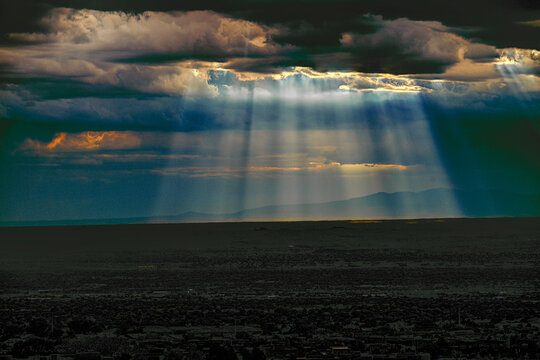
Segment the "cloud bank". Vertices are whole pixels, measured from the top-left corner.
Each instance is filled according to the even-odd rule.
[[[11,37],[29,44],[15,48],[0,49],[3,64],[8,66],[12,75],[17,77],[52,78],[132,90],[141,93],[205,97],[217,96],[217,89],[208,83],[207,69],[216,67],[216,63],[195,59],[204,58],[225,59],[239,57],[260,57],[284,52],[287,48],[272,41],[271,36],[277,30],[248,21],[230,18],[210,11],[172,12],[145,12],[141,14],[131,14],[117,11],[111,12],[83,9],[58,8],[53,10],[41,21],[48,31],[41,33],[11,33]],[[148,55],[171,56],[175,61],[152,63],[126,60]]]
[[[274,27],[209,11],[166,12],[148,11],[137,14],[119,11],[103,11],[87,9],[55,8],[41,20],[44,32],[11,33],[9,37],[23,43],[17,46],[0,48],[4,82],[16,85],[9,90],[24,88],[31,97],[126,96],[144,95],[148,96],[217,97],[221,94],[236,94],[242,91],[242,82],[250,82],[260,94],[266,80],[280,81],[292,75],[303,75],[336,81],[334,91],[433,92],[437,85],[428,83],[434,79],[452,82],[484,82],[484,86],[473,86],[474,91],[497,89],[488,82],[495,80],[518,81],[521,74],[536,76],[540,67],[540,57],[537,50],[516,48],[500,49],[464,38],[462,29],[447,26],[438,21],[416,21],[405,18],[385,19],[379,15],[364,15],[359,21],[371,27],[366,33],[342,32],[337,39],[339,46],[322,53],[310,54],[300,47],[274,40],[293,31],[282,25]],[[43,81],[49,81],[65,92],[42,87],[36,90]],[[319,66],[325,68],[346,67],[339,71],[316,71]],[[37,86],[21,80],[40,80]],[[216,79],[217,72],[230,74]],[[510,79],[505,70],[518,76]],[[534,91],[534,85],[520,88]],[[313,66],[300,66],[307,62]]]

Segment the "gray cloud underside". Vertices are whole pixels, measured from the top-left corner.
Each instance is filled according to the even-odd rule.
[[[354,27],[337,35],[334,46],[320,47],[316,50],[309,46],[301,46],[277,41],[295,30],[284,25],[269,26],[216,13],[212,11],[172,12],[156,12],[148,11],[136,14],[119,11],[78,10],[67,8],[55,8],[40,20],[44,31],[7,34],[10,38],[27,44],[2,50],[3,64],[8,73],[32,77],[63,76],[79,78],[93,84],[107,84],[129,88],[137,87],[129,82],[129,78],[140,79],[140,86],[149,92],[176,93],[170,86],[187,76],[180,66],[168,65],[191,59],[222,62],[226,68],[242,72],[276,73],[289,66],[308,66],[321,70],[344,69],[373,73],[413,74],[418,73],[442,73],[451,66],[467,60],[477,63],[489,62],[500,55],[495,47],[466,39],[463,29],[447,26],[437,21],[416,21],[405,18],[386,19],[379,15],[357,15],[356,22],[363,25],[363,32],[356,32]],[[212,89],[202,89],[201,94],[211,95]],[[159,79],[152,83],[148,78]],[[189,67],[200,66],[190,63]]]

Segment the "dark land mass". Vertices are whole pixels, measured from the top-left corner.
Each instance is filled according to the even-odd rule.
[[[540,218],[488,218],[484,219],[443,219],[366,221],[270,222],[31,227],[0,227],[0,359],[41,355],[50,360],[66,358],[81,360],[100,359],[335,359],[540,358]]]

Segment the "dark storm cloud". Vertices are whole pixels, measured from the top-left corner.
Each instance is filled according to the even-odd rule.
[[[216,88],[207,84],[207,70],[218,65],[214,62],[188,60],[203,56],[205,60],[230,59],[230,69],[238,68],[258,72],[277,72],[276,68],[290,61],[277,55],[293,50],[292,46],[276,44],[270,37],[280,30],[252,22],[223,15],[209,10],[181,12],[157,12],[147,11],[136,14],[119,11],[104,11],[89,9],[56,8],[51,10],[40,20],[45,29],[41,32],[12,33],[8,36],[28,44],[0,49],[1,62],[3,67],[3,83],[14,83],[9,80],[18,77],[32,81],[36,79],[62,83],[71,87],[85,88],[80,83],[100,88],[108,87],[125,91],[176,96],[216,96]],[[170,62],[180,53],[184,58],[183,62]],[[136,62],[137,57],[145,62]]]
[[[6,34],[20,44],[0,48],[0,63],[5,93],[4,108],[31,109],[35,100],[86,98],[153,98],[157,96],[219,97],[225,93],[234,95],[243,82],[259,82],[265,79],[283,80],[302,71],[294,68],[299,66],[315,70],[305,76],[341,79],[332,90],[413,92],[424,91],[437,91],[436,84],[421,84],[435,78],[460,82],[484,82],[472,90],[489,93],[497,86],[504,87],[500,80],[521,83],[522,91],[538,91],[537,87],[523,84],[535,82],[535,77],[526,78],[521,75],[537,73],[539,65],[538,50],[501,49],[469,37],[480,30],[467,26],[453,26],[438,20],[416,20],[428,15],[430,6],[418,7],[418,17],[394,17],[398,14],[411,15],[396,3],[382,2],[374,7],[343,1],[330,5],[326,2],[299,2],[295,8],[287,7],[278,12],[265,1],[257,2],[246,10],[240,9],[241,1],[225,5],[206,3],[173,10],[159,1],[149,7],[161,11],[140,11],[138,2],[129,9],[118,3],[93,3],[97,9],[49,8],[37,23],[42,27]],[[211,73],[229,71],[237,81],[232,90],[212,77]],[[380,74],[413,74],[417,76],[397,79]],[[12,94],[20,94],[23,102],[13,107]],[[379,15],[360,13],[370,10],[381,10]],[[502,9],[509,4],[498,2],[493,8]],[[267,89],[271,92],[282,91],[280,87]],[[102,117],[109,111],[102,111],[94,116]],[[59,107],[59,114],[65,114],[65,107]],[[83,1],[73,3],[78,7],[83,7]],[[514,5],[512,14],[520,12]],[[445,82],[442,93],[449,88]]]
[[[271,25],[281,24],[294,30],[298,35],[291,34],[287,41],[296,38],[295,42],[302,46],[325,46],[338,44],[340,34],[344,32],[354,32],[367,33],[366,25],[357,23],[357,17],[367,13],[379,14],[389,19],[404,17],[416,20],[435,20],[450,26],[465,27],[475,30],[473,36],[482,41],[498,47],[510,47],[535,48],[539,29],[532,29],[521,23],[540,19],[540,7],[538,2],[533,0],[478,0],[474,1],[460,0],[448,2],[421,0],[414,0],[406,2],[395,0],[363,1],[341,0],[298,1],[294,2],[282,0],[272,1],[256,1],[240,0],[226,1],[208,0],[175,2],[168,0],[157,0],[150,2],[142,0],[130,1],[51,0],[46,2],[30,0],[28,1],[3,1],[0,10],[0,29],[6,42],[8,33],[43,31],[42,25],[38,21],[50,10],[57,7],[86,8],[110,11],[123,11],[137,13],[149,10],[164,11],[212,10],[230,15]],[[310,36],[317,33],[321,36]]]
[[[369,15],[364,18],[377,26],[377,32],[366,34],[347,32],[342,34],[340,41],[343,48],[351,50],[356,56],[359,62],[358,67],[363,68],[362,61],[367,61],[366,69],[358,70],[366,72],[413,73],[423,72],[427,73],[442,72],[445,67],[459,62],[465,59],[470,59],[482,61],[489,61],[497,57],[498,53],[495,47],[469,41],[462,37],[455,34],[456,29],[450,28],[437,21],[415,21],[404,18],[392,20],[387,20],[380,16]]]
[[[0,21],[0,31],[4,42],[13,45],[21,44],[22,40],[45,41],[47,37],[37,35],[50,30],[50,22],[45,21],[61,7],[123,12],[128,16],[149,11],[171,12],[176,11],[210,10],[238,19],[242,19],[253,22],[253,29],[262,26],[273,30],[268,46],[261,52],[256,47],[248,52],[229,41],[223,46],[206,40],[196,45],[163,43],[163,39],[176,39],[180,37],[165,36],[161,39],[148,39],[151,47],[142,52],[117,53],[116,61],[136,63],[165,63],[187,59],[226,61],[235,55],[250,56],[286,53],[287,58],[280,61],[262,60],[244,60],[242,64],[238,61],[231,65],[234,70],[238,64],[240,69],[246,70],[248,62],[252,64],[254,72],[275,72],[286,66],[309,66],[319,70],[346,69],[365,72],[387,72],[396,74],[415,73],[440,73],[456,61],[450,57],[423,57],[417,52],[407,50],[407,44],[389,41],[374,43],[356,42],[357,46],[343,47],[343,34],[352,34],[356,39],[384,32],[387,24],[377,23],[365,17],[365,14],[378,14],[386,21],[401,20],[437,22],[445,27],[444,33],[453,33],[467,39],[472,43],[485,44],[499,48],[509,47],[534,48],[538,45],[535,39],[540,38],[540,28],[527,24],[540,18],[540,10],[537,2],[500,0],[437,2],[422,0],[409,1],[406,5],[402,1],[386,0],[369,2],[344,0],[334,1],[242,1],[226,1],[204,0],[195,2],[147,1],[78,1],[54,0],[45,3],[37,1],[15,2],[3,2]],[[474,53],[472,49],[466,57],[478,59],[485,57],[489,58],[494,55],[484,51]],[[132,28],[133,41],[141,42]],[[125,38],[122,43],[129,48],[129,38]],[[35,34],[34,39],[20,34]],[[164,13],[154,15],[163,17],[170,16]],[[332,61],[332,54],[340,55]],[[198,38],[190,35],[184,39]]]

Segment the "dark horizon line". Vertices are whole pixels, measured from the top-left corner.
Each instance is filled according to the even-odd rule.
[[[218,220],[165,222],[131,223],[112,223],[78,224],[54,224],[48,225],[42,224],[24,225],[6,225],[0,222],[0,229],[51,228],[87,228],[108,227],[106,228],[133,226],[165,226],[198,225],[243,224],[253,224],[306,223],[324,222],[333,223],[348,223],[358,221],[362,224],[389,222],[412,222],[416,221],[423,222],[433,222],[439,220],[447,221],[470,220],[507,219],[536,219],[540,220],[540,216],[520,216],[503,215],[499,216],[482,216],[440,217],[414,217],[408,218],[404,217],[394,218],[361,218],[339,219],[315,219],[293,220],[277,220],[273,219],[269,220],[257,219],[251,220],[247,219],[241,220]],[[39,221],[39,223],[52,222],[57,222],[54,220],[49,221]],[[133,218],[118,218],[121,219],[135,219]],[[113,221],[118,219],[109,219]]]

